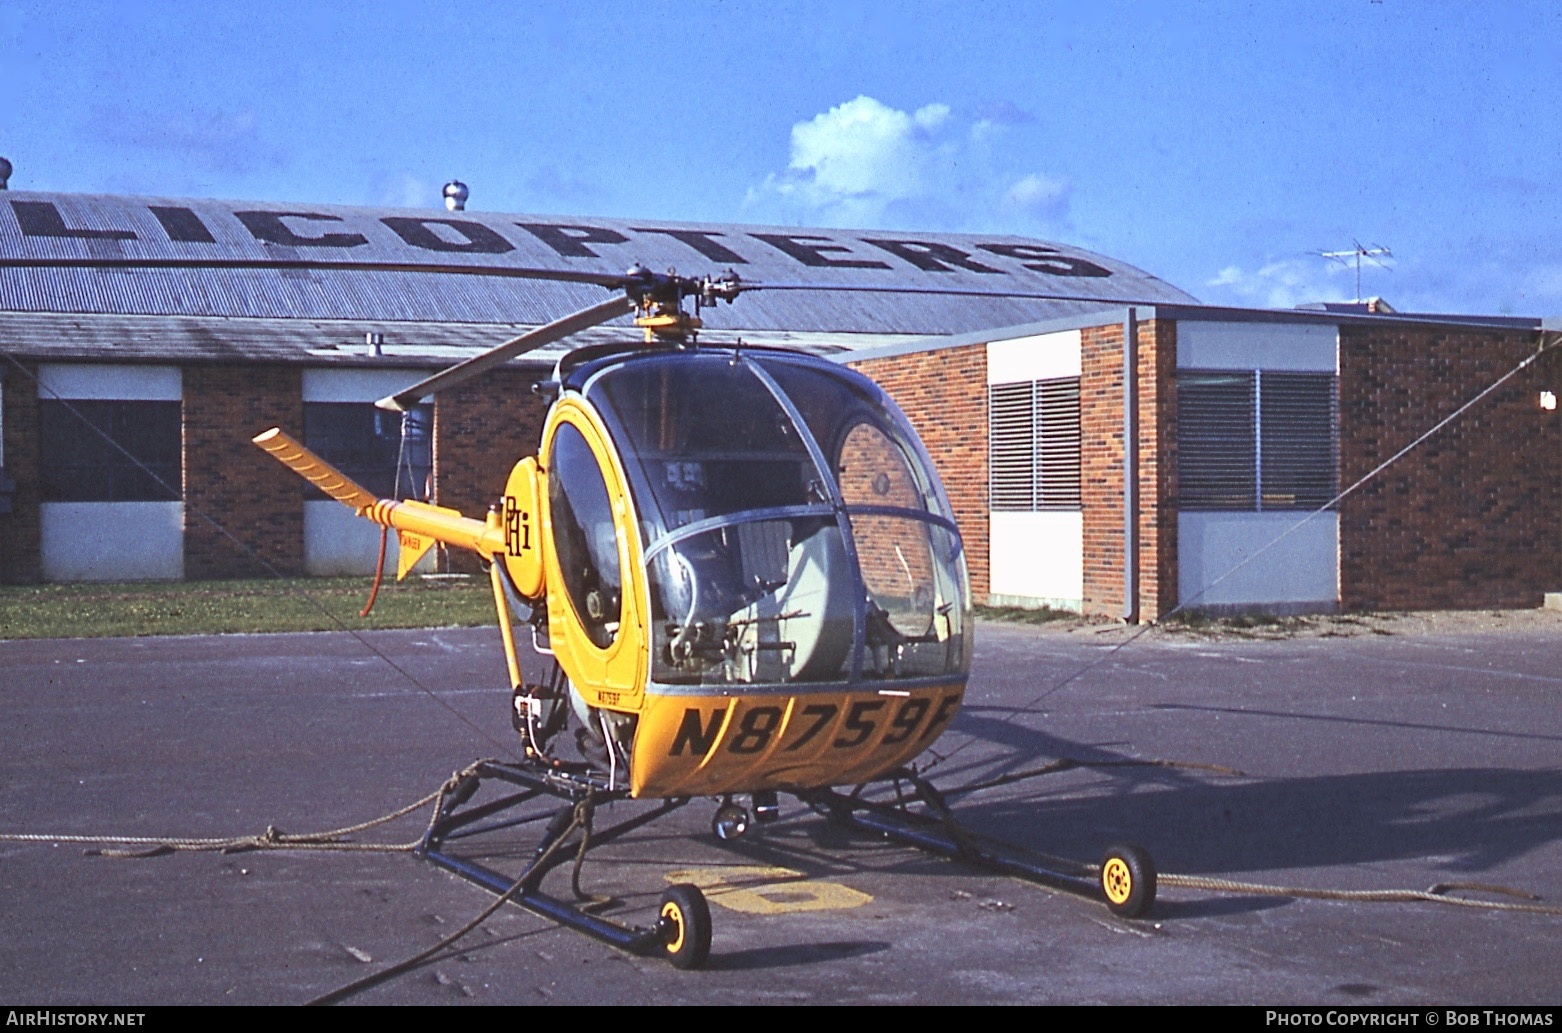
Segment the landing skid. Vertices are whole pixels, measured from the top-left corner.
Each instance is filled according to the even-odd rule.
[[[600,830],[594,827],[595,812],[601,804],[628,799],[628,790],[608,788],[604,781],[584,773],[563,772],[489,760],[480,762],[447,794],[418,851],[431,862],[544,917],[635,955],[662,953],[681,969],[699,967],[709,952],[710,914],[697,887],[674,885],[663,895],[656,923],[648,927],[624,925],[590,913],[586,908],[597,902],[579,890],[579,870],[588,851],[685,806],[687,799],[669,799],[650,810]],[[448,844],[538,821],[549,821],[528,865],[519,877],[510,877],[478,862],[448,852]],[[572,887],[576,903],[541,892],[540,883],[551,870],[573,859]],[[485,780],[499,780],[520,791],[462,810]],[[565,801],[559,809],[506,818],[499,817],[543,796]],[[576,832],[579,836],[574,851],[567,848]]]
[[[629,793],[590,771],[548,768],[534,763],[508,763],[490,760],[478,763],[446,794],[419,850],[429,861],[535,913],[635,955],[662,955],[679,968],[698,968],[707,960],[711,931],[710,911],[698,887],[678,884],[663,893],[656,921],[648,926],[629,926],[590,912],[604,902],[581,892],[579,874],[588,851],[686,806],[688,798],[670,799],[604,829],[594,827],[600,805],[630,799]],[[980,868],[1105,902],[1115,914],[1133,919],[1147,913],[1155,898],[1155,869],[1147,852],[1127,845],[1110,849],[1099,867],[1030,853],[964,830],[936,788],[910,770],[900,770],[882,778],[896,790],[892,803],[866,799],[863,786],[848,794],[830,788],[792,791],[801,802],[840,824]],[[450,851],[451,844],[545,820],[547,824],[523,872],[516,878]],[[571,862],[573,902],[541,891],[540,885],[549,872]],[[516,790],[484,803],[468,806],[485,780],[504,783]],[[540,797],[561,801],[560,806],[516,816],[515,812]],[[736,807],[728,800],[722,810]]]
[[[888,774],[879,781],[892,783],[897,795],[892,803],[864,799],[862,785],[850,794],[829,788],[799,792],[798,798],[836,823],[881,835],[892,841],[977,867],[1066,892],[1104,901],[1113,913],[1126,918],[1143,917],[1154,903],[1156,887],[1155,868],[1148,852],[1135,845],[1119,845],[1109,848],[1098,866],[1026,851],[974,833],[962,827],[943,797],[930,783],[907,769]]]

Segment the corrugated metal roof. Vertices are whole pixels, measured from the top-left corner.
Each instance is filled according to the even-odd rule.
[[[459,362],[531,328],[523,325],[366,320],[362,321],[0,312],[0,350],[12,356],[47,361],[171,362],[229,361],[295,363],[315,366],[348,365],[423,368],[438,368]],[[789,347],[824,355],[867,347],[880,347],[909,340],[908,336],[877,334],[848,335],[745,330],[740,337],[750,344]],[[639,331],[600,327],[572,336],[569,347],[640,339]],[[530,353],[521,362],[550,365],[566,348],[562,343]],[[730,343],[740,336],[732,331],[709,331],[700,338],[711,343]],[[373,357],[365,340],[368,333],[381,334],[383,354]]]
[[[1358,326],[1410,325],[1432,327],[1530,331],[1562,329],[1532,317],[1489,316],[1394,312],[1372,313],[1355,310],[1331,311],[1305,306],[1289,309],[1260,309],[1174,304],[1135,307],[1135,319],[1266,324]],[[1084,314],[1008,326],[996,326],[964,334],[937,335],[879,343],[866,343],[854,348],[840,361],[857,361],[951,349],[1121,322],[1129,316],[1127,307],[1100,307]]]
[[[620,275],[633,263],[700,276],[733,268],[745,282],[771,285],[703,315],[715,330],[913,335],[958,333],[1059,317],[1113,302],[1193,302],[1191,296],[1129,265],[1066,245],[1015,236],[832,230],[507,214],[21,192],[8,192],[0,206],[0,312],[235,317],[520,325],[537,325],[604,299],[601,286],[555,279]]]

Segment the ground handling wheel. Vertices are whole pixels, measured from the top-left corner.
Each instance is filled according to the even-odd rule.
[[[1156,871],[1149,853],[1142,847],[1131,845],[1119,845],[1109,848],[1104,854],[1100,869],[1100,884],[1107,905],[1114,915],[1127,918],[1139,918],[1146,914],[1154,903],[1156,892]]]
[[[701,968],[708,958],[711,940],[711,919],[708,905],[703,894],[696,886],[689,884],[678,884],[671,887],[663,894],[658,918],[658,927],[666,957],[677,968],[685,970]]]

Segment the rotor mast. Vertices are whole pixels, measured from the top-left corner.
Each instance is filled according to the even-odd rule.
[[[634,321],[643,331],[646,344],[664,344],[680,347],[692,346],[702,325],[698,313],[704,307],[714,305],[717,300],[732,301],[742,289],[741,281],[733,270],[727,270],[720,279],[679,277],[674,269],[663,275],[656,274],[637,264],[627,271],[624,286],[627,295],[635,304],[638,314]],[[687,312],[682,304],[685,297],[694,298],[694,313]]]

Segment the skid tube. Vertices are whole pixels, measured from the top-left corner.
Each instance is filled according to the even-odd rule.
[[[876,781],[894,785],[894,802],[870,800],[861,795],[869,786],[863,785],[848,793],[829,788],[797,792],[798,799],[839,824],[881,835],[888,840],[994,872],[1107,903],[1111,911],[1124,917],[1142,917],[1154,900],[1154,869],[1147,854],[1139,847],[1113,847],[1100,867],[1029,851],[965,830],[937,788],[910,769],[899,769]],[[1133,878],[1141,884],[1130,901],[1126,888],[1105,883],[1101,871],[1120,876],[1117,859],[1126,856],[1134,862]],[[919,803],[926,809],[920,812],[911,808]]]
[[[541,768],[533,764],[480,761],[446,798],[417,851],[434,864],[542,916],[632,954],[649,955],[661,950],[674,932],[663,917],[650,927],[624,925],[587,912],[581,905],[540,891],[542,879],[560,864],[575,862],[577,878],[573,884],[576,897],[588,901],[578,888],[578,866],[590,848],[612,840],[684,806],[688,799],[665,799],[659,806],[602,830],[593,829],[594,810],[600,805],[630,798],[627,790],[609,788],[604,780],[582,773]],[[546,817],[550,819],[526,869],[517,877],[506,875],[475,861],[448,852],[447,844],[536,821]],[[459,809],[476,794],[483,780],[502,780],[520,791],[465,810]],[[556,812],[506,818],[501,816],[541,796],[565,801]],[[572,849],[567,842],[576,831],[580,834],[579,845]]]

